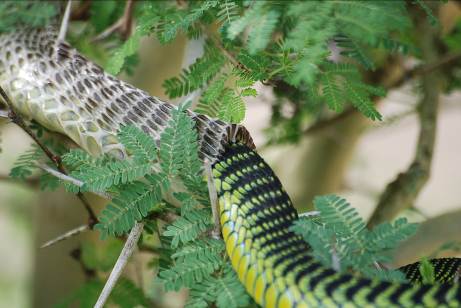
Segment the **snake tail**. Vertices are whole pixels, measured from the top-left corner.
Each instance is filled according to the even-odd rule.
[[[341,273],[324,266],[309,253],[309,248],[302,238],[290,231],[290,227],[298,215],[291,201],[274,172],[255,151],[243,144],[230,144],[213,168],[213,172],[220,206],[220,219],[227,252],[233,266],[240,280],[257,303],[265,307],[435,307],[459,307],[461,303],[461,285],[441,283],[431,285],[389,282],[365,278],[346,273]]]

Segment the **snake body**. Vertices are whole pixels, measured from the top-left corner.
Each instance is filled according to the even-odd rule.
[[[255,150],[250,135],[243,126],[223,122],[189,111],[189,115],[195,122],[199,137],[199,152],[202,159],[208,158],[213,165],[212,169],[218,196],[223,237],[228,255],[239,278],[256,302],[267,307],[315,307],[320,306],[369,307],[394,306],[417,307],[461,307],[461,284],[441,283],[431,285],[387,282],[338,272],[324,266],[310,254],[308,244],[288,229],[298,215],[277,177]],[[157,141],[170,118],[172,106],[106,73],[98,66],[92,63],[64,42],[57,41],[57,33],[51,28],[39,30],[24,29],[0,36],[0,84],[12,99],[14,106],[23,116],[33,119],[51,130],[65,134],[90,153],[96,155],[108,153],[124,159],[126,153],[116,137],[116,133],[120,126],[132,124],[142,129]],[[454,262],[446,261],[452,268]]]

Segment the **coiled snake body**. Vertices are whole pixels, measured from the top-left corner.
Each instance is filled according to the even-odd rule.
[[[187,112],[195,120],[199,138],[201,159],[208,158],[213,165],[212,169],[219,200],[221,225],[227,252],[240,280],[257,303],[267,307],[305,307],[330,306],[359,307],[365,306],[446,307],[461,307],[461,284],[439,283],[433,285],[385,282],[337,272],[324,266],[310,255],[308,246],[302,239],[291,232],[289,228],[298,215],[276,175],[254,150],[251,138],[244,127],[212,119],[192,112]],[[12,99],[15,107],[25,117],[32,118],[49,129],[66,135],[91,154],[111,153],[123,159],[126,155],[115,134],[121,125],[136,125],[157,140],[169,120],[172,106],[106,73],[98,66],[90,62],[67,44],[57,41],[57,34],[52,28],[42,30],[21,30],[14,33],[0,36],[0,84]],[[443,271],[459,267],[458,261],[439,260],[437,271]]]

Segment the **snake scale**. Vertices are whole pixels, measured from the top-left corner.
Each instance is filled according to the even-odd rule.
[[[440,259],[435,266],[442,282],[433,285],[389,282],[365,278],[347,273],[340,273],[324,266],[309,254],[309,246],[288,229],[298,215],[276,175],[257,153],[249,134],[243,126],[223,122],[189,111],[189,116],[194,119],[199,136],[199,148],[201,159],[210,159],[219,202],[222,231],[228,255],[239,278],[256,302],[264,307],[316,307],[320,306],[365,307],[461,307],[461,284],[445,282],[459,269],[459,259]],[[36,121],[49,129],[66,135],[91,154],[96,155],[107,153],[123,158],[127,155],[115,136],[117,131],[123,125],[135,125],[151,135],[157,142],[170,117],[172,106],[106,73],[98,66],[89,61],[66,43],[58,41],[56,32],[52,27],[40,30],[24,29],[0,36],[0,84],[12,99],[15,107],[23,116]],[[415,265],[405,269],[414,282],[420,280]]]

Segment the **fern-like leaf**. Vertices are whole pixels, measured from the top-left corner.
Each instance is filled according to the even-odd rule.
[[[344,56],[349,57],[357,61],[361,64],[368,70],[374,70],[375,66],[372,60],[365,52],[363,47],[356,41],[346,36],[339,36],[334,39],[336,43],[341,49],[341,54]]]
[[[203,57],[198,59],[190,66],[186,69],[184,69],[180,76],[171,78],[164,81],[163,86],[168,96],[171,98],[179,97],[187,94],[201,87],[208,82],[221,70],[225,60],[222,54],[213,46],[209,43],[207,43]]]
[[[227,264],[224,275],[216,280],[216,284],[219,291],[216,302],[218,307],[223,308],[231,308],[244,307],[249,304],[249,297],[243,286],[238,279],[238,278],[233,269]]]
[[[163,235],[168,237],[172,237],[171,246],[174,248],[178,247],[179,243],[186,243],[196,239],[200,234],[204,232],[212,225],[211,218],[211,213],[209,209],[201,209],[197,210],[188,212],[186,216],[178,217],[173,223],[169,225]]]
[[[254,25],[250,30],[248,38],[248,49],[251,54],[255,54],[261,50],[265,49],[270,40],[272,33],[276,27],[280,16],[279,11],[271,10],[258,17],[257,21]]]
[[[155,142],[153,138],[142,131],[138,128],[134,126],[126,126],[121,128],[120,132],[118,134],[120,141],[125,147],[128,152],[133,155],[136,160],[147,162],[151,162],[157,159],[157,148]]]
[[[201,3],[198,7],[194,8],[187,14],[182,14],[178,12],[178,14],[171,14],[165,15],[159,26],[160,30],[158,34],[159,41],[163,44],[167,43],[173,40],[177,35],[180,31],[187,32],[194,22],[198,21],[204,14],[208,10],[218,5],[218,0],[206,0]]]
[[[346,200],[334,195],[325,195],[327,196],[316,197],[314,200],[314,204],[317,210],[319,210],[322,218],[328,226],[334,230],[336,234],[347,237],[352,236],[356,236],[365,229],[365,223],[358,213]]]
[[[198,283],[202,281],[212,273],[219,268],[219,263],[202,262],[197,260],[186,263],[181,263],[174,266],[172,268],[160,271],[159,276],[164,286],[167,291],[177,291],[183,287],[191,287]]]
[[[235,20],[239,17],[239,8],[237,4],[233,1],[226,0],[219,5],[219,10],[217,14],[217,17],[218,21],[224,24],[233,22]]]
[[[183,246],[172,255],[172,258],[177,259],[181,262],[189,262],[195,260],[199,260],[203,262],[218,262],[220,258],[219,255],[224,249],[224,244],[221,240],[209,239],[204,239],[202,240],[198,240],[192,243]],[[218,259],[215,258],[218,256]]]
[[[124,186],[120,189],[119,193],[112,201],[102,212],[99,218],[99,223],[94,227],[100,230],[103,238],[109,235],[119,235],[128,231],[134,226],[136,222],[147,216],[150,212],[156,209],[160,209],[160,203],[162,196],[162,192],[167,190],[169,186],[169,182],[165,176],[157,175],[151,175],[146,177],[148,184],[138,181]]]
[[[115,75],[119,73],[123,67],[128,57],[135,55],[139,49],[140,45],[141,38],[151,33],[154,26],[159,20],[159,17],[157,12],[157,8],[154,4],[149,2],[141,3],[142,7],[142,15],[138,18],[136,27],[134,32],[123,45],[116,49],[107,65],[106,70],[111,74]]]
[[[36,162],[44,157],[44,153],[38,145],[33,144],[30,149],[25,152],[26,153],[21,154],[15,162],[10,172],[10,176],[14,178],[24,179],[29,176],[32,175],[33,171],[37,169]]]
[[[373,230],[367,235],[366,240],[367,245],[369,249],[379,250],[390,249],[396,247],[398,243],[399,243],[415,234],[418,226],[417,224],[407,222],[406,218],[399,218],[393,223],[383,223],[373,228]]]
[[[82,181],[84,184],[81,188],[82,191],[89,191],[102,192],[111,186],[130,183],[150,172],[152,167],[150,163],[140,162],[132,162],[124,160],[125,161],[114,161],[103,166],[95,166],[92,168],[79,169],[78,171],[71,173],[74,177]]]

